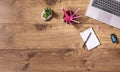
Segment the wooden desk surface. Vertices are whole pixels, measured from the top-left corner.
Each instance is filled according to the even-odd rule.
[[[70,0],[53,0],[53,2],[52,2],[48,0],[34,0],[36,1],[29,0],[23,1],[25,0],[2,0],[0,1],[1,3],[0,10],[2,10],[2,12],[0,14],[0,48],[3,49],[29,49],[54,48],[81,48],[83,42],[79,34],[80,32],[90,27],[93,27],[99,38],[102,45],[98,48],[120,48],[120,44],[112,44],[110,37],[111,32],[112,33],[116,33],[120,40],[120,30],[117,29],[102,23],[94,20],[85,16],[85,13],[88,6],[89,2],[88,0],[74,0],[76,1]],[[63,12],[61,11],[61,7],[63,7],[67,9],[67,5],[70,4],[75,11],[78,8],[80,8],[80,13],[79,11],[78,15],[82,15],[84,16],[80,19],[81,23],[82,24],[72,25],[65,25],[64,21],[63,23],[62,20]],[[55,12],[55,16],[52,20],[47,22],[43,21],[40,17],[40,14],[45,7],[51,7]]]
[[[0,53],[0,72],[89,72],[120,72],[120,44],[114,44],[112,43],[110,38],[110,34],[113,33],[117,34],[117,35],[120,40],[120,29],[115,28],[102,23],[90,18],[86,17],[85,14],[86,11],[89,3],[89,0],[0,0]],[[83,44],[82,38],[80,37],[79,33],[89,27],[93,27],[99,39],[100,39],[101,44],[102,45],[91,51],[87,51],[87,50],[81,48]],[[80,13],[79,11],[78,15],[82,15],[84,16],[78,20],[82,23],[78,24],[72,25],[67,25],[63,22],[62,21],[62,16],[63,14],[60,7],[64,7],[66,10],[69,3],[75,11],[78,8],[80,8]],[[47,22],[43,21],[40,17],[40,14],[45,7],[51,7],[54,11],[55,12],[54,16],[51,20]],[[78,49],[79,47],[79,50],[75,50]]]

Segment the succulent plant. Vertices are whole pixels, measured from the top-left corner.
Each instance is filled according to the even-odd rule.
[[[44,9],[45,11],[43,15],[44,18],[47,18],[51,13],[52,15],[52,9],[51,8],[48,8]]]

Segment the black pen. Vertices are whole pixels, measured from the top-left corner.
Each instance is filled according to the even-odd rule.
[[[90,32],[87,38],[82,47],[83,48],[86,44],[90,37],[92,33],[93,32]]]

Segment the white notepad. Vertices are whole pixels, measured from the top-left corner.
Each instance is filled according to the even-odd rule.
[[[90,50],[100,45],[100,43],[92,27],[80,33],[81,36],[84,42],[85,42],[91,31],[91,35],[86,44],[86,45],[88,49],[89,50]]]

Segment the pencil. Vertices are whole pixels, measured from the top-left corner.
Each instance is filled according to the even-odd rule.
[[[92,33],[93,32],[90,32],[87,38],[82,47],[83,48],[85,46],[89,39]]]

